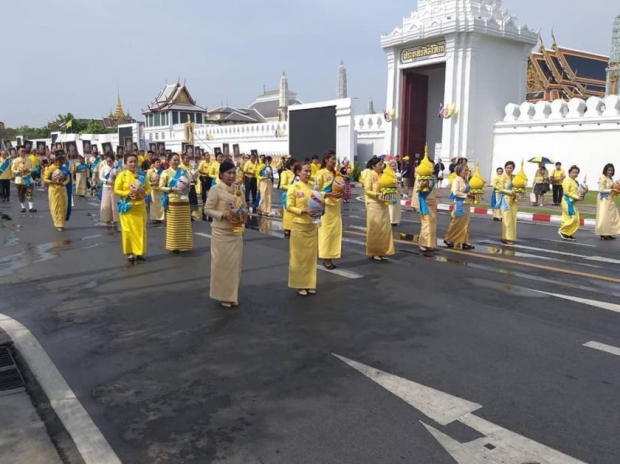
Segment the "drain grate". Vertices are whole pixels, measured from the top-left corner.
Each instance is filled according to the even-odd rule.
[[[15,363],[10,351],[8,347],[0,347],[0,395],[5,395],[25,391],[25,383],[21,374]]]

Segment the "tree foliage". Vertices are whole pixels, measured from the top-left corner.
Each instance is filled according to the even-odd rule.
[[[72,121],[70,128],[66,129],[67,133],[92,134],[114,133],[118,130],[115,128],[105,128],[100,120],[78,118],[69,112],[65,114],[59,114],[53,121],[49,122],[46,126],[38,128],[34,128],[27,126],[23,126],[15,128],[6,128],[0,131],[0,139],[14,139],[18,136],[23,136],[26,140],[51,138],[51,132],[57,131],[64,132],[64,127],[60,128],[61,124]]]

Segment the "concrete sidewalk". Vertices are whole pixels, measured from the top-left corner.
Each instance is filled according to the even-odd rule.
[[[0,432],[0,462],[7,463],[50,464],[62,463],[57,451],[50,439],[46,428],[35,408],[28,393],[24,391],[3,394],[0,390]],[[7,347],[10,343],[10,338],[0,328],[0,346]]]

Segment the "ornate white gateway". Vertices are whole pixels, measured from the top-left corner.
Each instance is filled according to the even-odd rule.
[[[527,60],[539,35],[526,26],[517,24],[516,19],[503,9],[501,0],[418,0],[418,10],[403,20],[403,26],[381,38],[381,44],[387,55],[388,77],[385,118],[387,122],[385,148],[388,153],[402,156],[423,154],[425,144],[429,144],[429,156],[448,158],[463,156],[479,160],[486,171],[490,171],[493,139],[493,123],[502,119],[505,105],[510,102],[525,100]]]

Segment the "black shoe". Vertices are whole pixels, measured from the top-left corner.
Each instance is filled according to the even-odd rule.
[[[134,256],[128,256],[127,259],[129,263],[134,264],[136,261],[136,257]]]
[[[327,263],[323,262],[323,266],[328,270],[333,270],[337,267],[336,266],[332,264],[334,263],[330,264],[326,264]]]
[[[29,209],[30,214],[31,213],[34,213],[38,211],[36,210],[38,209],[33,208]]]
[[[463,244],[462,247],[463,250],[472,250],[476,248],[472,245],[468,244]]]
[[[454,248],[454,244],[453,242],[445,241],[444,239],[444,245],[445,243],[446,247],[450,248]]]
[[[136,255],[136,260],[139,261],[143,262],[146,261],[146,260],[147,259],[142,256],[138,255],[137,257]]]
[[[21,213],[25,213],[27,211],[26,208],[21,208]]]

